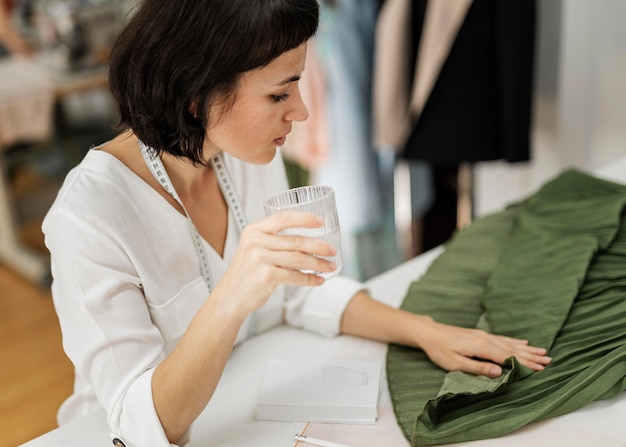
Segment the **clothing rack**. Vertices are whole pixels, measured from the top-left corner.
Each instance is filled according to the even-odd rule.
[[[396,243],[403,261],[410,259],[422,253],[422,242],[420,238],[423,228],[422,219],[416,219],[412,212],[411,205],[411,177],[407,160],[398,159],[394,168],[394,214],[396,234]],[[466,162],[459,165],[456,186],[457,195],[456,212],[456,228],[461,229],[470,224],[473,218],[474,199],[473,195],[474,181],[473,164]]]

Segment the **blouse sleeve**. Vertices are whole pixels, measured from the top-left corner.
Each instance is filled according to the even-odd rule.
[[[300,287],[290,286],[286,288],[285,318],[288,324],[306,329],[330,337],[337,335],[340,331],[341,318],[349,302],[356,293],[366,288],[362,283],[345,276],[336,276],[319,287]]]
[[[159,331],[152,323],[142,289],[142,284],[128,257],[120,247],[74,215],[56,212],[46,218],[43,228],[50,253],[53,278],[52,293],[63,336],[63,345],[66,353],[76,368],[76,374],[93,388],[99,402],[106,411],[111,435],[120,439],[128,446],[170,446],[155,409],[151,389],[151,380],[154,369],[164,358],[164,341]],[[181,441],[186,442],[187,434]]]

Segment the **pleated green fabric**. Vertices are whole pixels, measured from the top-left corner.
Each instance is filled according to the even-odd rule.
[[[555,178],[526,200],[497,213],[480,219],[454,236],[423,277],[411,285],[401,307],[412,312],[430,315],[437,321],[467,327],[478,327],[493,333],[528,339],[532,344],[548,348],[553,361],[543,372],[533,372],[512,358],[504,364],[505,373],[496,379],[456,372],[447,373],[433,364],[421,350],[390,345],[387,355],[387,377],[395,414],[403,433],[413,446],[435,445],[496,437],[509,433],[530,423],[568,413],[596,400],[610,397],[626,390],[626,187],[596,178],[576,170],[569,170]]]

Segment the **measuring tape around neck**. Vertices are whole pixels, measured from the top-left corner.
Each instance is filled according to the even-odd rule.
[[[157,152],[152,148],[139,141],[142,156],[153,176],[166,191],[182,208],[186,216],[191,235],[194,241],[194,245],[199,262],[202,276],[211,294],[214,286],[207,257],[203,242],[184,205],[177,193]],[[215,173],[221,191],[226,201],[229,210],[235,219],[240,235],[247,224],[244,211],[225,163],[223,153],[219,152],[210,158],[211,166]],[[251,313],[249,321],[247,335],[249,337],[256,332],[256,313]]]

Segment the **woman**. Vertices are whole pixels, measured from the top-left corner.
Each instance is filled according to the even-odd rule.
[[[53,296],[63,332],[65,350],[77,369],[74,393],[59,410],[60,423],[104,406],[113,435],[129,446],[186,444],[191,424],[210,401],[234,344],[283,321],[327,335],[343,333],[423,348],[440,367],[496,376],[502,373],[497,363],[514,354],[525,365],[539,371],[549,360],[543,349],[528,346],[526,342],[438,324],[429,318],[396,310],[370,298],[358,282],[338,276],[324,285],[322,278],[301,273],[298,269],[333,271],[334,265],[313,255],[330,256],[336,249],[312,238],[279,236],[275,233],[287,227],[315,227],[321,224],[313,215],[288,212],[264,218],[262,200],[287,187],[281,156],[275,149],[283,144],[293,122],[308,118],[297,83],[304,68],[307,42],[318,26],[317,0],[146,0],[141,4],[113,47],[110,64],[110,85],[120,111],[121,133],[115,139],[92,149],[67,178],[42,226],[52,258]]]

